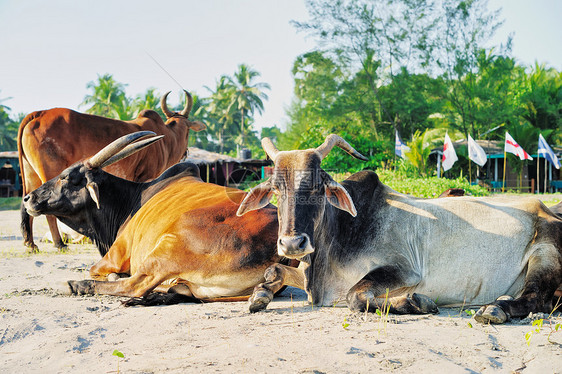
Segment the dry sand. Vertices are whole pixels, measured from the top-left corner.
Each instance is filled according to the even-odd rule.
[[[19,231],[19,211],[0,211],[0,373],[60,373],[73,372],[172,373],[203,372],[266,373],[363,373],[368,372],[465,373],[488,372],[555,373],[562,372],[562,329],[552,334],[549,324],[562,323],[560,315],[545,321],[540,332],[535,332],[527,345],[525,334],[534,330],[530,319],[513,321],[503,326],[480,325],[459,309],[441,309],[437,316],[389,316],[386,324],[379,316],[354,313],[344,307],[314,308],[306,304],[306,294],[291,287],[271,303],[267,311],[250,315],[246,303],[183,304],[170,306],[124,308],[121,303],[122,298],[106,296],[62,296],[57,291],[62,281],[85,279],[89,268],[99,259],[99,252],[91,245],[71,245],[67,253],[59,253],[48,243],[38,243],[41,254],[27,255]],[[46,221],[42,217],[36,221],[36,236],[46,232]],[[123,353],[124,359],[112,355],[115,349]]]

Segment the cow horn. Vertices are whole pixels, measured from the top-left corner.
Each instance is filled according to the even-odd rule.
[[[144,137],[152,135],[157,135],[151,131],[141,131],[139,132],[131,133],[121,137],[111,143],[102,149],[92,157],[85,162],[91,168],[99,167],[103,164],[110,158],[116,154],[124,148],[129,144]]]
[[[186,95],[186,104],[184,108],[179,114],[185,117],[188,118],[193,105],[193,99],[190,93],[185,90],[184,91]]]
[[[329,134],[323,144],[316,148],[316,152],[320,154],[322,159],[325,158],[335,145],[337,146],[345,151],[352,156],[363,161],[367,161],[368,159],[357,151],[348,143],[344,139],[339,136],[334,134]]]
[[[262,147],[266,153],[270,158],[270,159],[274,160],[279,151],[278,150],[273,143],[270,138],[266,137],[261,140]]]
[[[141,140],[128,145],[116,154],[108,159],[107,161],[103,162],[100,168],[103,168],[121,160],[137,152],[159,140],[165,136],[163,135],[157,135],[159,136],[154,136],[150,138]]]
[[[174,113],[169,110],[166,103],[167,97],[170,93],[172,91],[168,91],[164,96],[162,96],[160,104],[161,104],[161,108],[167,119],[168,119],[174,116]]]

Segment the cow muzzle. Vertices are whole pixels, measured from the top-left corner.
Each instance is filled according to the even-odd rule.
[[[278,254],[285,257],[289,258],[293,258],[297,259],[314,252],[314,248],[312,247],[310,239],[307,234],[299,234],[301,235],[289,236],[280,236],[277,244],[278,250]]]
[[[34,200],[31,194],[27,194],[27,195],[23,197],[23,204],[28,214],[34,217],[41,215],[41,213],[34,209],[34,203],[33,205]]]

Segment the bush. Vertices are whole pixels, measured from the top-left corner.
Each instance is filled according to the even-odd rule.
[[[467,195],[478,196],[490,195],[486,188],[479,186],[470,184],[465,178],[461,177],[454,179],[431,177],[422,178],[410,177],[399,171],[397,172],[390,170],[382,170],[378,169],[377,173],[382,182],[398,192],[424,198],[433,198],[438,196],[444,191],[450,188],[460,188],[464,189]]]

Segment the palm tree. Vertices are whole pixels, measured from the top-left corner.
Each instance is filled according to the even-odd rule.
[[[7,112],[11,109],[5,105],[1,104],[3,102],[12,98],[8,97],[9,98],[0,99],[0,151],[16,150],[17,148],[16,140],[19,122],[13,121]]]
[[[208,132],[216,137],[218,144],[220,153],[224,152],[225,141],[225,137],[231,137],[232,128],[235,122],[235,118],[231,109],[231,94],[233,90],[230,77],[223,75],[216,82],[216,86],[214,90],[208,87],[206,87],[211,93],[210,97],[206,106],[195,112],[198,117],[206,116],[205,122],[208,127]]]
[[[109,117],[113,116],[117,113],[123,115],[125,114],[124,108],[131,105],[124,100],[125,96],[125,85],[114,80],[113,76],[110,74],[106,74],[101,76],[99,74],[97,82],[91,81],[86,85],[87,89],[91,89],[93,91],[91,95],[86,95],[80,106],[92,105],[86,111],[87,113]]]
[[[248,113],[253,114],[256,109],[261,114],[264,108],[263,99],[267,100],[268,97],[264,90],[270,90],[270,85],[262,82],[253,82],[262,75],[245,64],[240,64],[231,81],[232,86],[230,94],[230,102],[228,111],[235,110],[240,111],[241,121],[240,127],[241,133],[241,145],[245,143],[245,119]]]
[[[136,114],[143,110],[152,110],[156,111],[163,117],[165,117],[159,106],[160,104],[160,96],[157,92],[155,88],[148,88],[144,94],[139,94],[133,101],[132,105]]]
[[[0,99],[0,110],[4,110],[8,111],[12,109],[8,107],[7,106],[2,104],[2,102],[12,99],[12,97],[8,97],[6,98]]]

